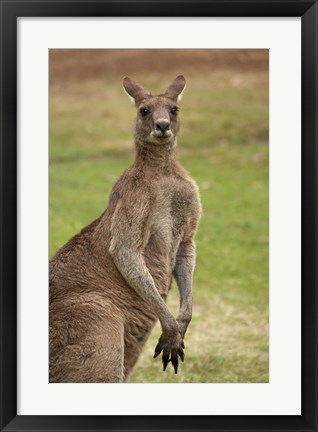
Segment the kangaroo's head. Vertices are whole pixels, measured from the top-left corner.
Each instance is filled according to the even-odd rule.
[[[167,88],[163,94],[153,96],[141,86],[135,83],[130,78],[124,77],[123,86],[128,95],[135,105],[137,110],[136,129],[136,137],[139,142],[152,145],[162,145],[174,142],[179,129],[178,115],[179,109],[178,103],[180,100],[186,84],[185,78],[179,75]]]

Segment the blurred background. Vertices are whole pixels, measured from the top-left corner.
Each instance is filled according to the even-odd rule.
[[[109,193],[114,183],[134,159],[133,134],[135,109],[122,88],[122,78],[127,75],[155,94],[163,91],[177,75],[182,74],[188,79],[180,110],[181,129],[178,141],[179,160],[196,181],[200,189],[203,211],[201,223],[196,237],[197,257],[193,291],[193,317],[185,339],[185,360],[176,376],[170,366],[163,374],[160,359],[153,359],[153,352],[160,334],[160,325],[156,326],[144,349],[131,378],[131,382],[261,383],[269,381],[269,344],[268,335],[269,205],[269,152],[268,139],[269,99],[268,50],[134,50],[81,50],[51,49],[49,53],[50,88],[50,203],[50,256],[70,238],[102,213],[107,206]],[[179,297],[175,283],[168,297],[168,306],[176,317],[178,311]]]

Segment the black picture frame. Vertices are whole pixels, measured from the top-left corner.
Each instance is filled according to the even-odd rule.
[[[0,204],[1,214],[0,232],[1,336],[1,381],[0,386],[1,410],[0,431],[133,431],[145,430],[156,431],[190,430],[237,431],[318,431],[317,351],[318,346],[317,329],[317,209],[318,95],[317,88],[318,66],[318,1],[307,0],[185,0],[138,1],[104,0],[95,1],[87,0],[34,1],[30,0],[0,0],[1,14],[1,122],[0,126],[1,136]],[[126,16],[130,17],[179,16],[196,17],[200,16],[229,17],[301,17],[302,129],[301,167],[302,171],[301,199],[302,231],[301,253],[302,279],[301,293],[302,305],[302,378],[301,394],[302,402],[301,415],[297,416],[90,416],[17,416],[17,173],[17,17],[61,17]]]

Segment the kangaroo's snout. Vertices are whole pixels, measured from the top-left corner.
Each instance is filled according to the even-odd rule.
[[[159,119],[161,120],[156,121],[155,126],[156,131],[161,132],[163,136],[164,134],[164,133],[170,129],[170,123],[169,121],[164,119]]]

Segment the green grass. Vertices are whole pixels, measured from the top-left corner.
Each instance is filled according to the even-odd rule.
[[[193,318],[186,336],[186,359],[176,376],[169,367],[165,373],[161,372],[161,359],[153,359],[153,351],[160,334],[160,325],[156,326],[131,377],[132,382],[268,382],[268,124],[268,89],[263,77],[241,75],[239,85],[233,85],[227,76],[211,74],[205,77],[193,77],[185,94],[181,109],[181,132],[178,142],[179,158],[199,185],[203,209],[203,215],[196,239],[197,249],[197,262],[194,280],[194,301]],[[114,182],[133,161],[132,138],[134,114],[132,105],[123,93],[120,80],[110,82],[90,81],[70,85],[64,89],[52,87],[50,95],[50,256],[83,227],[101,214],[107,204],[109,193]],[[178,292],[174,284],[168,299],[168,306],[176,316],[178,310]],[[160,91],[167,83],[154,75],[145,84]]]

